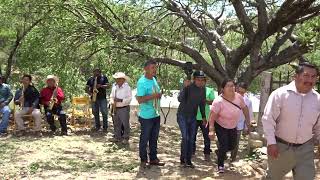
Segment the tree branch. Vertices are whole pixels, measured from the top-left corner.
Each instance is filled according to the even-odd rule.
[[[233,0],[231,1],[236,12],[236,14],[240,21],[244,30],[245,34],[247,38],[251,39],[251,37],[253,37],[254,32],[252,24],[250,20],[250,19],[246,13],[243,5],[241,1],[242,0]]]

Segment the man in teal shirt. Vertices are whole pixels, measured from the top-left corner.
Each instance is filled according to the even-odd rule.
[[[5,134],[7,133],[7,129],[9,122],[10,113],[10,109],[9,109],[8,105],[11,101],[13,97],[13,95],[8,84],[3,83],[3,80],[1,74],[0,76],[0,112],[2,115],[2,119],[0,123],[0,136],[1,134]]]
[[[139,104],[139,111],[138,115],[139,117],[139,121],[141,125],[141,131],[139,145],[139,154],[141,161],[140,167],[146,168],[149,165],[153,165],[162,166],[165,164],[160,161],[157,156],[157,143],[159,134],[160,126],[160,116],[159,112],[160,106],[160,99],[162,95],[160,92],[159,86],[155,77],[157,68],[157,65],[155,61],[149,60],[144,65],[145,74],[138,80],[137,85],[137,93],[136,97]],[[148,165],[147,145],[149,148],[149,163]]]
[[[211,142],[208,135],[209,135],[209,127],[206,126],[206,122],[203,122],[202,119],[203,119],[199,109],[198,108],[197,116],[196,131],[194,140],[193,150],[193,154],[195,154],[196,148],[196,138],[198,130],[199,126],[200,127],[204,140],[204,156],[206,161],[210,161],[210,153],[211,151],[210,146]],[[210,107],[215,97],[213,88],[206,87],[206,104],[205,109],[206,119],[209,119]]]

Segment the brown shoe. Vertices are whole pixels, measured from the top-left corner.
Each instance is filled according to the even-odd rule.
[[[141,161],[140,166],[140,167],[144,169],[149,168],[149,164],[145,161]]]
[[[155,159],[157,160],[150,161],[149,165],[150,163],[150,165],[159,166],[163,166],[166,164],[162,162],[161,163],[159,159]]]

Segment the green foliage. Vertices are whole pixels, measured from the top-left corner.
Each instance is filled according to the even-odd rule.
[[[126,32],[128,36],[137,34],[146,35],[154,35],[175,42],[184,42],[195,49],[198,49],[205,59],[212,65],[208,51],[203,45],[202,41],[187,27],[180,18],[173,16],[165,16],[167,10],[163,8],[154,8],[147,12],[144,10],[163,3],[159,1],[117,1],[108,0],[104,1],[96,0],[92,1],[80,0],[65,1],[61,0],[46,0],[42,1],[34,0],[27,1],[21,0],[1,0],[0,5],[1,24],[0,33],[0,74],[7,68],[7,58],[18,34],[28,27],[40,17],[44,17],[43,21],[33,28],[20,45],[14,61],[13,70],[9,82],[15,88],[19,86],[19,79],[23,73],[29,73],[33,75],[36,86],[40,89],[45,85],[44,80],[47,75],[52,74],[59,76],[60,80],[59,84],[64,90],[68,98],[75,96],[83,95],[86,79],[90,76],[94,67],[100,67],[113,83],[112,74],[121,70],[131,77],[130,85],[134,88],[137,80],[143,73],[142,64],[148,57],[139,56],[135,53],[129,53],[122,48],[128,46],[127,42],[120,38],[115,39],[111,33],[105,30],[101,24],[92,14],[92,4],[103,15],[113,18],[107,19],[121,32]],[[320,56],[317,49],[319,40],[319,16],[299,26],[297,33],[302,42],[312,44],[315,49],[306,56],[318,65]],[[159,81],[163,89],[179,89],[179,79],[186,77],[181,68],[161,64],[159,68]],[[129,42],[133,47],[137,47],[147,53],[156,57],[164,55],[168,57],[185,61],[194,61],[184,54],[171,50],[167,47],[156,47],[145,43]],[[189,2],[190,8],[213,11],[220,10],[224,5],[221,1],[211,0],[213,1],[194,0]],[[231,48],[237,48],[242,42],[243,34],[230,30],[223,38],[227,45]],[[262,48],[262,53],[266,53],[277,37],[270,37]],[[259,77],[250,85],[250,91],[259,92]],[[249,63],[248,57],[241,65],[236,76],[241,74]],[[226,18],[225,24],[237,24],[237,20],[233,18]],[[208,28],[215,28],[216,24],[206,19]],[[220,52],[218,54],[224,66],[224,59]],[[279,7],[270,7],[270,14]],[[285,72],[287,68],[281,68],[276,70]],[[227,4],[228,13],[235,13],[230,9]]]

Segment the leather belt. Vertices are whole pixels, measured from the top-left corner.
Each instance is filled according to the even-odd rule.
[[[276,141],[280,143],[284,144],[291,147],[298,147],[306,143],[301,144],[291,143],[284,140],[278,137],[275,137]]]
[[[127,108],[129,106],[125,106],[121,107],[116,107],[116,109],[120,109]]]

